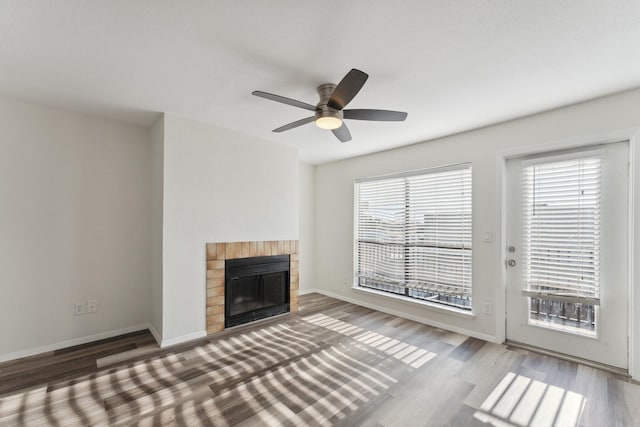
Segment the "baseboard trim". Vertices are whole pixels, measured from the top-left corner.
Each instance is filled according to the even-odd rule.
[[[321,293],[320,290],[313,288],[311,289],[309,289],[299,290],[299,295],[304,295],[312,293]]]
[[[43,346],[35,347],[6,354],[0,355],[0,363],[8,361],[36,355],[74,346],[84,344],[134,332],[150,329],[150,324],[141,324],[133,326],[104,332],[92,335],[72,339],[50,344]]]
[[[458,327],[405,313],[374,304],[367,303],[351,298],[347,297],[328,291],[320,289],[315,289],[311,292],[315,292],[323,295],[368,308],[407,319],[431,326],[475,338],[494,343],[498,343],[497,338],[494,336],[484,334],[463,328]]]
[[[184,335],[167,339],[162,339],[159,347],[164,348],[175,345],[190,341],[201,338],[207,336],[206,330],[200,331]]]
[[[154,325],[150,323],[148,328],[150,332],[153,336],[156,342],[159,346],[161,346],[162,338],[161,334],[160,334],[154,326]]]

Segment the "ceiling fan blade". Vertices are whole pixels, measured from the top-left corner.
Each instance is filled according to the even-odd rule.
[[[332,130],[333,133],[342,143],[350,141],[352,138],[349,130],[346,124],[343,122],[341,127]]]
[[[277,132],[277,133],[289,130],[303,125],[314,121],[316,117],[312,116],[302,119],[298,120],[280,127],[273,130],[273,132]]]
[[[368,78],[368,74],[356,69],[351,69],[345,76],[336,87],[330,97],[328,102],[328,106],[335,109],[342,110],[355,96],[361,89]]]
[[[252,94],[259,97],[274,101],[293,106],[305,109],[312,111],[316,111],[316,106],[292,99],[277,95],[261,91],[253,91]]]
[[[343,118],[348,119],[378,121],[404,121],[407,116],[406,112],[393,111],[389,110],[365,109],[352,109],[343,111]]]

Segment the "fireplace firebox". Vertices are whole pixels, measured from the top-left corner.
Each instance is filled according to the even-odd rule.
[[[290,312],[290,255],[285,255],[232,259],[225,260],[225,327],[231,327],[283,313]]]

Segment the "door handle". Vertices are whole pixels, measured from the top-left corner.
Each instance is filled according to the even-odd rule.
[[[515,259],[508,259],[507,261],[507,265],[511,267],[513,267],[517,264],[516,263]]]

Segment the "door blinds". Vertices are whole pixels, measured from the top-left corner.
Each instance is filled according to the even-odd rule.
[[[361,283],[384,283],[424,291],[434,295],[433,301],[437,302],[437,295],[471,298],[471,165],[465,165],[421,174],[359,182],[357,204],[357,274]]]
[[[523,168],[523,217],[524,295],[595,304],[599,304],[600,243],[601,157],[591,152],[579,158],[533,164]]]

